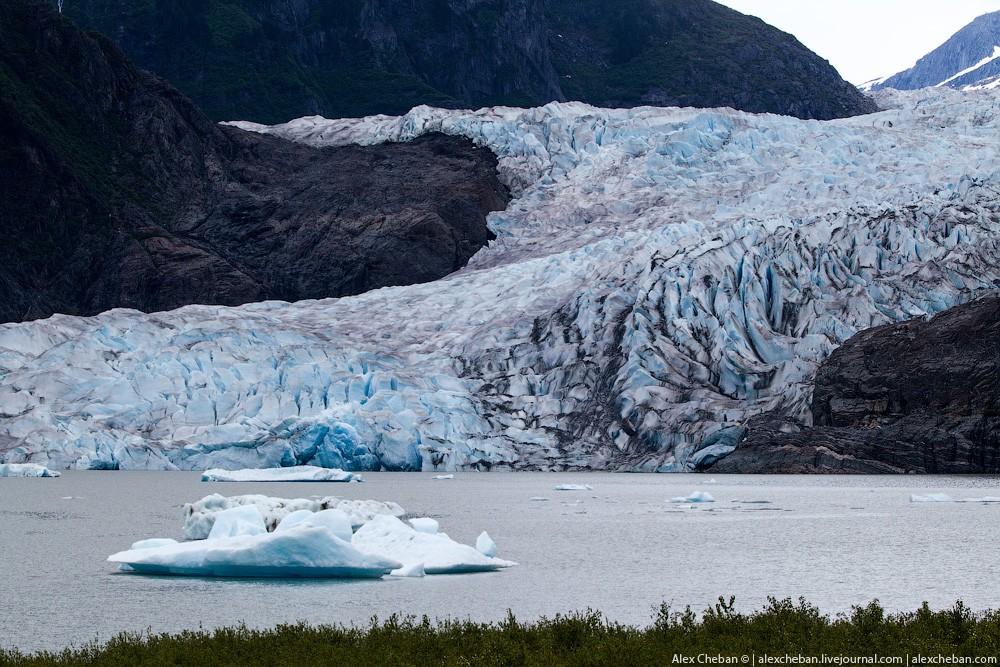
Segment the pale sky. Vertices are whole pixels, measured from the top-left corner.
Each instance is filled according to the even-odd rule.
[[[1000,0],[716,0],[743,13],[756,16],[786,32],[793,34],[806,46],[830,62],[847,81],[857,84],[910,68],[917,59],[938,46],[977,16],[1000,9]]]

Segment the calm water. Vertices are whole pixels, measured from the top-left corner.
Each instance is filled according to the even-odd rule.
[[[1000,504],[910,504],[909,493],[939,491],[958,497],[1000,495],[998,478],[912,477],[773,477],[719,476],[669,475],[458,473],[454,480],[434,481],[429,474],[369,474],[365,484],[202,484],[195,473],[131,472],[71,472],[58,479],[0,479],[0,645],[25,649],[58,648],[129,630],[172,631],[245,622],[262,627],[292,621],[359,623],[395,612],[481,619],[500,619],[510,608],[518,617],[529,618],[591,607],[621,621],[645,625],[660,601],[703,608],[722,595],[734,595],[742,608],[759,607],[768,595],[804,597],[832,614],[878,597],[889,608],[913,609],[925,600],[939,607],[961,598],[975,608],[1000,607],[1000,556],[995,548]],[[520,562],[521,566],[497,573],[372,581],[288,581],[164,578],[117,574],[105,557],[144,537],[181,537],[182,504],[216,491],[229,495],[256,493],[288,497],[324,495],[395,500],[411,514],[437,517],[451,537],[471,543],[482,529],[488,530],[500,546],[500,556]],[[713,504],[680,511],[665,500],[700,488],[716,496]],[[553,485],[576,482],[591,484],[594,491],[556,492]],[[767,500],[770,504],[738,504],[734,500]]]

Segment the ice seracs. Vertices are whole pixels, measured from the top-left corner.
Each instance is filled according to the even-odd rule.
[[[290,467],[231,470],[211,469],[204,472],[201,479],[206,482],[343,482],[362,481],[361,475],[335,468],[323,468],[315,466],[288,466]]]
[[[59,477],[61,473],[51,470],[44,466],[30,463],[22,464],[11,463],[9,464],[0,464],[0,477],[38,477],[42,478]]]
[[[405,140],[433,131],[469,137],[498,154],[501,175],[517,197],[488,221],[497,238],[460,271],[434,283],[378,290],[354,297],[294,303],[268,302],[237,307],[193,306],[157,314],[116,309],[92,318],[58,317],[0,327],[0,461],[94,468],[193,469],[316,465],[324,468],[410,470],[441,474],[467,469],[602,469],[685,472],[693,462],[724,456],[743,438],[746,420],[768,410],[808,422],[812,379],[820,362],[859,329],[943,311],[997,285],[1000,269],[1000,89],[965,93],[942,87],[909,93],[879,92],[880,113],[825,123],[715,109],[599,109],[578,103],[553,103],[537,109],[444,110],[419,107],[402,117],[333,120],[311,117],[272,127],[242,127],[317,146]]]

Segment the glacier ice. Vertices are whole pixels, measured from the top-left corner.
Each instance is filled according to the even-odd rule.
[[[420,564],[426,574],[447,574],[491,571],[511,567],[517,563],[484,555],[472,547],[456,542],[443,533],[419,532],[393,516],[382,515],[365,524],[355,532],[352,543],[357,548],[365,553],[378,554],[398,560],[408,569]]]
[[[670,502],[675,503],[704,503],[715,502],[715,499],[712,494],[704,491],[695,491],[688,495],[671,498]]]
[[[439,522],[432,518],[426,517],[416,517],[408,520],[408,522],[415,531],[430,534],[435,534],[439,532]]]
[[[207,538],[212,530],[218,514],[231,508],[251,505],[257,508],[263,517],[267,530],[272,531],[290,514],[302,510],[318,513],[331,508],[344,513],[355,529],[378,515],[403,516],[406,511],[396,503],[371,500],[353,500],[334,497],[286,499],[259,495],[246,495],[227,497],[217,494],[212,494],[192,503],[185,504],[183,534],[186,539],[199,540]]]
[[[211,469],[206,471],[202,474],[202,481],[211,482],[342,482],[363,481],[360,475],[335,468],[325,468],[307,465],[272,468],[265,468],[234,470]]]
[[[459,272],[434,283],[376,290],[356,297],[287,303],[273,301],[236,307],[190,306],[162,314],[115,310],[87,318],[62,316],[0,327],[0,460],[80,468],[206,469],[311,465],[349,470],[574,469],[684,471],[694,462],[724,455],[742,438],[746,419],[772,409],[808,424],[813,372],[835,347],[860,329],[938,312],[1000,286],[1000,91],[931,90],[877,93],[882,113],[821,123],[720,109],[599,109],[578,103],[555,103],[534,109],[445,110],[419,107],[402,117],[330,120],[312,116],[269,128],[241,122],[240,127],[318,146],[406,140],[433,131],[465,136],[497,153],[501,175],[516,197],[487,221],[498,237]]]
[[[0,464],[0,477],[57,477],[61,476],[60,472],[51,470],[42,465],[27,463],[23,464],[11,463],[6,464]]]
[[[583,484],[565,483],[557,485],[552,488],[557,491],[587,491],[592,490],[592,485]]]
[[[222,510],[214,515],[214,522],[207,538],[211,540],[231,537],[261,535],[268,532],[263,516],[258,507],[252,504],[235,506]]]
[[[314,512],[307,509],[302,509],[293,512],[285,516],[275,528],[275,532],[279,532],[299,526],[324,527],[332,532],[338,537],[346,541],[351,541],[353,534],[353,525],[349,516],[344,512],[338,509],[327,509]]]
[[[488,557],[492,557],[497,556],[498,548],[495,542],[485,530],[478,537],[476,541],[476,550]]]
[[[127,566],[129,570],[142,574],[230,577],[340,577],[379,578],[400,567],[400,563],[378,555],[363,553],[324,527],[299,526],[287,531],[200,540],[125,551],[108,556],[108,561]]]

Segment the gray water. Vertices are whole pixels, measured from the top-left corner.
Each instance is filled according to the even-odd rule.
[[[803,596],[830,614],[877,598],[890,609],[914,609],[924,600],[939,608],[961,599],[974,608],[1000,608],[1000,558],[995,547],[1000,503],[910,503],[910,493],[944,492],[958,498],[999,494],[1000,479],[981,477],[892,477],[720,476],[666,475],[499,473],[457,473],[455,480],[435,481],[430,474],[370,473],[365,484],[212,484],[200,482],[197,473],[143,472],[70,472],[57,479],[0,479],[0,646],[47,650],[109,637],[121,631],[169,631],[240,623],[263,627],[292,621],[361,623],[396,612],[442,618],[500,619],[509,609],[524,619],[593,607],[618,621],[647,625],[660,602],[701,609],[723,596],[735,595],[741,609],[758,608],[771,596]],[[373,581],[232,580],[148,577],[118,573],[104,558],[144,537],[181,537],[182,504],[215,492],[231,495],[257,493],[286,497],[324,495],[397,501],[412,515],[434,516],[451,537],[470,544],[484,528],[498,542],[501,557],[520,562],[518,567],[494,573]],[[717,502],[682,510],[666,500],[698,489],[712,492]],[[554,492],[558,483],[588,483],[593,491]],[[769,504],[739,504],[733,500],[767,500]]]

